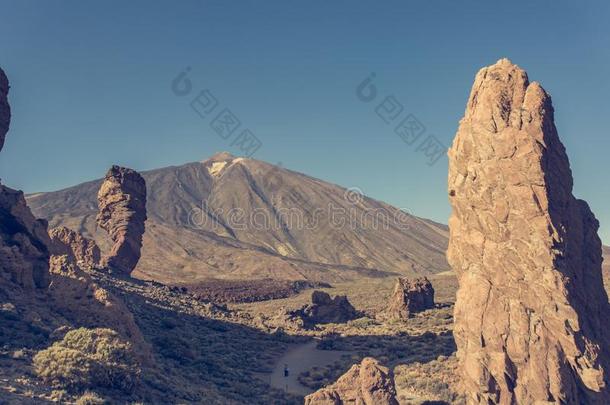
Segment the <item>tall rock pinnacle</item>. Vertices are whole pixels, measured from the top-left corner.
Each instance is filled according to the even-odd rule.
[[[113,242],[111,252],[103,258],[103,264],[128,275],[136,266],[140,258],[142,242],[147,217],[146,212],[146,185],[142,176],[134,170],[117,166],[113,166],[107,173],[98,193],[99,212],[97,216],[97,224],[109,234]]]
[[[9,84],[8,79],[3,70],[0,67],[0,152],[2,149],[4,144],[5,138],[9,128],[11,115],[10,107],[8,102],[8,98]]]
[[[455,336],[462,373],[462,387],[471,403],[529,404],[547,401],[554,403],[593,404],[610,403],[610,307],[601,276],[601,244],[597,234],[598,224],[587,203],[572,196],[572,177],[568,158],[555,128],[551,98],[537,82],[529,83],[526,72],[505,58],[493,65],[482,69],[477,74],[465,112],[449,154],[449,196],[452,207],[448,260],[458,276],[459,287],[455,309]]]

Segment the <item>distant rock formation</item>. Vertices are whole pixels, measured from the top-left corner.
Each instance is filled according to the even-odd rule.
[[[51,250],[53,255],[67,255],[75,259],[78,265],[84,268],[92,268],[96,267],[100,264],[101,256],[100,250],[94,240],[84,237],[79,233],[66,227],[61,226],[50,230],[49,235],[51,239]]]
[[[52,279],[49,290],[54,310],[70,320],[76,325],[90,327],[105,327],[113,329],[124,338],[132,342],[136,350],[142,359],[148,359],[150,355],[148,345],[145,341],[140,330],[135,322],[132,314],[122,301],[93,281],[89,275],[79,268],[73,260],[67,255],[52,256],[50,260],[50,270]]]
[[[9,128],[11,115],[10,104],[9,106],[8,100],[9,84],[8,79],[3,70],[0,67],[0,152],[4,145],[5,138]]]
[[[305,326],[308,327],[321,323],[343,323],[356,318],[358,313],[348,300],[346,296],[337,295],[332,299],[328,293],[317,290],[312,292],[312,303],[304,306],[304,307],[290,313],[290,317],[294,317],[302,319]]]
[[[381,366],[377,360],[373,358],[364,358],[360,364],[355,364],[342,376],[333,384],[323,388],[305,397],[305,405],[336,405],[351,404],[374,405],[399,405],[396,396],[396,391],[392,372],[388,367]]]
[[[462,385],[470,403],[530,404],[535,403],[598,404],[610,402],[610,308],[601,275],[601,243],[597,235],[598,223],[586,203],[572,196],[573,181],[567,155],[557,133],[551,98],[537,82],[529,83],[526,71],[504,59],[479,71],[474,82],[466,110],[449,155],[449,195],[453,211],[449,224],[450,229],[449,262],[458,275],[459,287],[455,309],[455,335],[462,374]]]
[[[137,264],[140,258],[143,236],[147,217],[146,212],[146,183],[140,174],[131,169],[121,167],[114,165],[107,173],[98,193],[99,212],[97,216],[97,224],[109,234],[113,242],[110,253],[104,257],[102,264],[129,276]]]
[[[37,220],[32,214],[26,203],[22,192],[8,188],[0,184],[0,275],[26,288],[45,288],[49,282],[48,270],[49,252],[48,247],[50,242],[47,232],[47,222],[43,220]],[[0,150],[2,149],[10,124],[11,115],[7,97],[9,87],[8,80],[4,72],[0,68]]]
[[[413,316],[414,313],[434,308],[434,289],[429,280],[425,277],[412,279],[402,278],[398,278],[387,309],[387,315],[390,319],[405,320]]]

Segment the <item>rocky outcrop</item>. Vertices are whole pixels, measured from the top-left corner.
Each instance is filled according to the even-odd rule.
[[[9,82],[4,72],[0,67],[0,152],[4,145],[5,138],[9,128],[11,115],[10,106],[8,102]]]
[[[103,265],[127,275],[131,273],[140,259],[142,240],[145,228],[146,214],[146,184],[141,175],[134,170],[113,165],[106,175],[98,193],[99,212],[97,216],[97,224],[109,234],[113,244],[111,251],[103,258]]]
[[[47,225],[46,221],[34,218],[26,203],[22,192],[8,188],[0,184],[0,272],[6,278],[26,288],[45,288],[49,281],[48,271],[49,265],[49,247],[50,242],[47,232]]]
[[[312,303],[306,305],[302,308],[291,312],[289,315],[290,318],[298,318],[302,320],[305,327],[310,327],[320,323],[343,323],[356,318],[358,313],[348,300],[346,296],[341,296],[337,295],[332,299],[328,293],[317,290],[312,292]]]
[[[305,405],[336,405],[351,404],[374,405],[398,405],[393,377],[391,370],[386,367],[380,365],[376,359],[372,358],[364,358],[360,364],[355,364],[342,376],[333,384],[323,388],[305,397]]]
[[[145,341],[140,330],[136,324],[133,316],[122,301],[92,280],[91,276],[81,270],[68,255],[51,256],[50,263],[51,282],[48,288],[54,310],[76,325],[92,328],[99,327],[105,327],[114,330],[127,340],[131,341],[142,359],[146,359],[150,357],[149,347]]]
[[[94,240],[84,237],[79,233],[64,226],[50,229],[49,234],[51,241],[51,251],[53,255],[66,255],[74,259],[81,268],[92,268],[96,267],[100,264],[101,256],[100,250]]]
[[[462,387],[471,403],[529,404],[533,403],[610,404],[610,336],[610,309],[601,276],[601,244],[597,235],[598,223],[587,204],[572,195],[572,177],[567,155],[557,133],[551,98],[539,84],[529,82],[526,72],[504,58],[477,74],[463,119],[449,153],[449,193],[452,210],[448,259],[458,276],[459,286],[455,308],[455,336],[462,375]]]
[[[434,308],[434,289],[429,280],[425,277],[414,279],[398,278],[388,306],[387,314],[390,319],[401,320],[406,320],[415,313]]]

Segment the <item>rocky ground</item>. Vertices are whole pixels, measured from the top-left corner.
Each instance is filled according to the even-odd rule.
[[[453,320],[452,309],[456,287],[456,279],[450,272],[430,278],[436,291],[437,303],[436,308],[419,313],[405,321],[392,321],[380,316],[387,306],[396,280],[392,278],[381,279],[373,282],[338,284],[323,290],[332,295],[347,295],[350,301],[362,314],[359,318],[342,324],[319,324],[316,328],[307,330],[302,329],[290,331],[296,335],[320,338],[319,349],[347,351],[338,361],[322,367],[314,367],[299,375],[299,382],[314,390],[333,382],[353,365],[368,356],[377,358],[381,363],[394,369],[399,400],[401,404],[416,404],[426,400],[439,400],[458,404],[461,400],[454,389],[456,360],[454,355],[455,347],[451,333]],[[310,301],[311,293],[305,292],[296,296],[285,299],[238,305],[233,307],[260,318],[263,324],[272,325],[284,319],[279,315],[299,308]],[[288,330],[293,325],[285,325]]]
[[[191,296],[161,285],[111,277],[101,273],[93,273],[94,280],[121,297],[132,312],[146,340],[150,344],[153,357],[151,364],[143,366],[141,384],[129,395],[118,391],[95,389],[96,394],[111,403],[197,403],[205,399],[207,403],[230,404],[255,403],[299,403],[300,399],[269,388],[257,375],[270,372],[275,358],[282,354],[289,343],[298,342],[299,338],[277,333],[266,333],[253,326],[255,322],[249,314],[228,309],[223,306],[202,303]],[[54,389],[41,383],[32,371],[32,359],[37,352],[57,340],[58,333],[52,328],[65,323],[60,319],[48,320],[42,301],[36,305],[29,301],[27,306],[4,303],[1,315],[2,327],[0,362],[0,398],[9,403],[44,403],[52,401],[75,402],[84,392]]]
[[[131,311],[147,342],[151,344],[153,362],[143,368],[141,384],[130,396],[107,389],[94,390],[96,395],[111,403],[193,403],[205,399],[209,403],[302,403],[302,397],[268,387],[268,377],[279,358],[289,347],[319,338],[318,348],[329,350],[344,350],[350,354],[323,368],[313,368],[299,375],[299,382],[313,390],[332,381],[364,357],[372,356],[395,369],[400,399],[423,398],[451,399],[455,396],[449,385],[451,378],[435,371],[452,368],[454,346],[451,336],[451,294],[454,289],[451,275],[433,278],[441,304],[435,309],[427,311],[405,322],[387,322],[375,319],[375,314],[385,303],[378,297],[390,295],[394,279],[381,280],[369,285],[345,284],[326,289],[331,295],[346,294],[357,308],[363,311],[362,317],[343,324],[327,324],[311,329],[291,329],[293,325],[282,325],[276,314],[291,308],[297,308],[309,299],[311,290],[289,298],[244,304],[215,304],[203,302],[184,290],[155,283],[132,280],[93,271],[91,275],[95,281],[122,299]],[[32,371],[32,359],[39,350],[47,347],[61,335],[62,319],[47,320],[43,302],[29,303],[27,314],[23,312],[24,305],[7,303],[2,306],[3,339],[0,354],[0,397],[8,403],[76,402],[85,392],[56,389],[41,383]],[[419,379],[403,378],[413,371],[428,368],[435,370],[434,378],[418,372]],[[372,291],[377,291],[377,299],[373,299]],[[428,366],[435,361],[436,368]]]
[[[299,374],[298,381],[312,391],[333,382],[353,365],[370,355],[394,370],[399,403],[404,404],[418,404],[425,400],[436,400],[457,403],[463,401],[455,391],[456,371],[455,345],[452,336],[452,317],[456,280],[450,272],[431,277],[437,303],[436,308],[419,313],[405,321],[389,321],[377,316],[386,306],[395,282],[394,278],[381,279],[374,282],[339,284],[323,290],[332,295],[347,295],[350,301],[362,314],[360,318],[341,324],[323,324],[311,329],[303,329],[283,323],[282,313],[299,308],[310,301],[311,289],[287,298],[240,304],[218,304],[206,303],[180,288],[112,276],[99,272],[92,272],[95,281],[122,298],[131,311],[146,340],[150,343],[154,358],[152,364],[144,367],[140,385],[130,395],[107,389],[96,389],[89,392],[54,389],[41,383],[32,371],[32,359],[39,350],[47,347],[62,334],[61,327],[65,322],[56,317],[50,320],[43,301],[28,302],[27,308],[18,301],[9,302],[8,295],[1,293],[0,322],[2,326],[0,357],[0,397],[4,403],[90,403],[81,398],[96,397],[110,403],[197,403],[205,399],[207,403],[237,404],[250,403],[279,404],[302,403],[304,396],[288,394],[267,385],[273,368],[288,349],[317,338],[319,349],[346,351],[339,359],[322,367],[315,366]]]

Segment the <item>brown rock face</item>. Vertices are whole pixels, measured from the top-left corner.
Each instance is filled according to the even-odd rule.
[[[386,367],[380,365],[376,359],[372,358],[364,358],[361,363],[353,366],[333,384],[323,388],[305,397],[305,405],[336,405],[351,404],[374,405],[398,405],[393,377],[391,370]]]
[[[415,313],[434,308],[434,290],[429,280],[425,277],[414,279],[398,278],[387,310],[389,318],[403,320],[410,318]]]
[[[83,237],[81,234],[66,227],[58,227],[50,230],[49,235],[51,239],[51,250],[54,255],[67,255],[75,260],[79,266],[86,268],[94,268],[100,264],[101,256],[100,250],[94,240]]]
[[[0,274],[25,288],[45,288],[49,281],[49,247],[50,242],[47,232],[47,223],[43,220],[35,219],[28,207],[21,191],[13,190],[0,184]]]
[[[312,304],[309,304],[298,310],[291,312],[289,316],[301,318],[303,320],[304,326],[309,327],[319,323],[341,323],[346,322],[357,317],[358,313],[348,300],[346,296],[340,296],[338,295],[333,298],[326,292],[316,290],[312,294]]]
[[[529,83],[526,72],[504,58],[477,74],[464,116],[449,154],[449,193],[452,210],[448,259],[458,276],[459,288],[455,309],[455,335],[462,374],[463,388],[471,403],[527,404],[544,402],[578,404],[610,403],[610,356],[610,309],[601,276],[601,244],[597,235],[598,223],[586,203],[573,197],[571,172],[567,156],[556,130],[551,99],[538,83]]]
[[[0,67],[0,152],[4,145],[5,138],[9,128],[11,115],[10,107],[8,102],[9,82],[4,72]]]
[[[146,218],[146,187],[144,179],[134,170],[113,165],[106,175],[98,193],[99,212],[97,216],[97,224],[109,234],[113,242],[112,251],[103,259],[103,264],[125,274],[130,274],[139,261]]]

